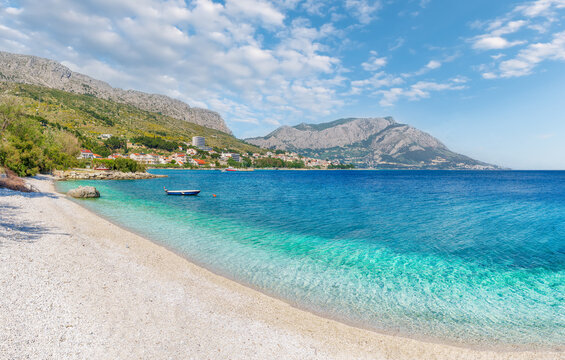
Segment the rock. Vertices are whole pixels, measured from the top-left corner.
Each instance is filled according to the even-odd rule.
[[[100,197],[100,193],[99,192],[95,187],[91,186],[79,186],[79,187],[71,190],[67,192],[67,196],[68,195],[75,198],[96,198]]]

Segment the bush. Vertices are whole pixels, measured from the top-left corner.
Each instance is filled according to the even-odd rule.
[[[137,162],[131,159],[125,158],[118,158],[114,160],[110,159],[94,159],[93,162],[94,165],[102,165],[106,166],[109,170],[115,170],[123,172],[143,172],[146,170],[145,165]]]
[[[145,165],[142,164],[135,161],[131,159],[123,158],[119,158],[114,160],[114,169],[119,171],[126,172],[141,172],[145,171]]]

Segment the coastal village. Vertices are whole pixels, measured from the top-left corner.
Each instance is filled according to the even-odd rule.
[[[214,148],[207,146],[205,137],[199,136],[194,136],[191,142],[185,142],[184,146],[180,145],[177,150],[172,152],[154,151],[144,145],[127,141],[126,145],[127,153],[113,153],[106,157],[99,155],[88,149],[81,149],[78,159],[87,160],[103,159],[114,160],[120,158],[128,158],[142,164],[152,167],[208,168],[219,168],[232,167],[236,168],[273,167],[307,168],[312,169],[325,169],[343,166],[338,160],[327,160],[305,157],[293,152],[277,151],[268,151],[264,153],[253,153],[241,154],[224,149]],[[112,138],[112,134],[103,134],[98,137],[104,141]],[[97,167],[103,170],[103,164]],[[277,159],[281,161],[271,161]]]

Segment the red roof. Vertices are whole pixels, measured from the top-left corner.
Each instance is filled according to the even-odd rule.
[[[205,165],[207,163],[203,160],[199,159],[193,159],[197,164],[201,165]]]
[[[80,153],[92,153],[90,150],[84,149],[79,150],[82,152]]]

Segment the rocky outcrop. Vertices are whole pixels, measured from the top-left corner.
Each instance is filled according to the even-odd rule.
[[[327,123],[317,124],[302,124],[292,127],[284,126],[263,137],[246,139],[250,144],[272,149],[293,151],[306,156],[325,159],[338,160],[344,163],[352,163],[361,168],[467,169],[495,169],[496,167],[450,151],[443,143],[429,134],[408,125],[398,123],[391,117],[383,118],[354,118],[342,119]]]
[[[96,198],[100,197],[100,193],[99,192],[95,187],[89,186],[79,186],[79,187],[71,190],[67,192],[67,196],[68,195],[75,198]]]
[[[158,175],[145,172],[138,172],[134,173],[128,172],[110,171],[84,170],[79,170],[54,171],[53,175],[59,180],[129,180],[150,179],[167,177],[167,175]]]
[[[125,90],[112,87],[107,83],[73,71],[61,64],[52,60],[31,56],[0,52],[0,80],[4,81],[44,86],[78,94],[88,94],[100,98],[132,105],[143,110],[160,113],[168,116],[231,134],[230,130],[218,113],[206,109],[194,108],[183,102],[163,95],[146,93],[133,90]]]

